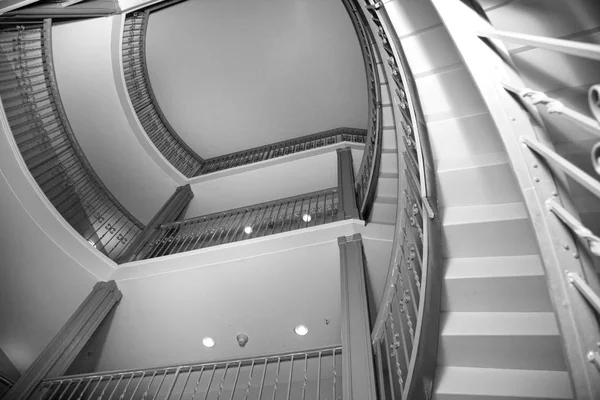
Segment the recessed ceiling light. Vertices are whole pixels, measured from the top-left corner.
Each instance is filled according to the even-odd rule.
[[[247,234],[251,234],[253,232],[253,228],[251,226],[247,226],[244,228],[244,232]]]
[[[297,335],[303,336],[307,334],[308,333],[308,329],[306,326],[302,325],[297,325],[294,330]]]
[[[310,214],[304,214],[302,218],[304,222],[308,222],[311,221],[312,218]]]
[[[210,348],[214,346],[215,344],[215,343],[213,339],[209,337],[204,337],[206,338],[203,338],[202,342],[204,346]]]

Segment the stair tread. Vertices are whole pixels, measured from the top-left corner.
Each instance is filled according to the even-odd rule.
[[[510,203],[505,203],[467,206],[451,207],[442,208],[443,219],[442,226],[455,225],[460,225],[472,223],[482,223],[496,221],[523,219],[527,219],[528,215],[524,203],[520,202],[514,202]]]
[[[509,160],[507,154],[503,152],[499,152],[495,153],[479,154],[458,158],[451,158],[440,160],[436,163],[436,168],[438,173],[448,172],[452,171],[477,168],[497,165],[508,164]]]
[[[396,197],[384,196],[376,196],[374,203],[377,205],[393,206],[397,205],[397,199]]]
[[[559,336],[559,331],[553,312],[445,312],[441,314],[441,327],[440,331],[442,336]]]
[[[561,371],[551,371],[460,367],[446,366],[438,366],[436,373],[436,381],[434,391],[434,400],[453,400],[466,399],[489,400],[496,399],[500,400],[509,399],[515,400],[524,399],[573,399],[568,372]]]
[[[485,278],[515,277],[534,276],[544,276],[544,272],[540,257],[537,255],[526,255],[524,256],[481,257],[463,258],[449,258],[444,260],[445,268],[444,279],[462,279]]]

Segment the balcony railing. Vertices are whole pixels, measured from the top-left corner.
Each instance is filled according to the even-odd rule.
[[[126,370],[94,374],[67,376],[43,381],[29,399],[57,400],[62,399],[160,399],[164,400],[199,399],[263,400],[268,399],[340,399],[342,394],[342,347],[330,347],[305,352],[277,354],[261,357],[237,359],[207,363],[189,364],[149,369]]]
[[[545,106],[550,119],[562,119],[574,129],[583,129],[600,140],[600,93],[597,84],[589,89],[589,105],[592,117],[567,107],[559,101],[540,91],[526,87],[503,42],[516,43],[531,47],[596,61],[600,60],[600,45],[497,30],[491,24],[480,7],[472,9],[458,0],[433,0],[434,5],[455,42],[496,122],[521,186],[540,247],[546,276],[553,300],[554,308],[573,389],[577,399],[600,399],[600,327],[597,320],[600,309],[600,285],[593,258],[600,256],[600,240],[580,219],[564,184],[566,176],[587,190],[592,197],[600,198],[600,181],[567,160],[553,148],[537,106]],[[593,165],[598,169],[600,142],[591,148]],[[535,65],[542,74],[547,66]]]
[[[162,6],[150,6],[146,10],[128,14],[125,20],[122,43],[123,70],[130,99],[139,120],[146,133],[157,149],[167,160],[185,176],[189,178],[279,157],[324,146],[344,142],[365,143],[368,139],[366,130],[351,128],[339,128],[254,148],[208,159],[204,159],[197,154],[179,137],[162,112],[154,95],[148,75],[145,52],[146,40],[146,32],[150,14]],[[371,154],[375,154],[372,147]]]
[[[0,25],[0,96],[16,144],[29,171],[48,199],[69,224],[93,246],[113,260],[122,253],[143,228],[142,224],[125,209],[112,195],[94,172],[78,144],[70,126],[63,108],[54,73],[52,55],[51,20],[40,22],[21,22],[17,25],[6,24]]]
[[[403,128],[398,134],[399,164],[399,194],[393,250],[382,301],[373,328],[372,341],[379,398],[392,399],[428,399],[434,379],[439,327],[439,316],[441,293],[441,234],[440,217],[437,211],[437,199],[432,154],[415,83],[398,37],[383,3],[366,0],[347,0],[346,5],[359,30],[366,39],[364,54],[389,65],[389,69],[381,64],[381,71],[385,71],[397,108],[395,114],[397,124]],[[374,154],[371,161],[366,161],[376,180],[380,162],[377,152],[381,153],[381,137],[373,142]],[[371,128],[381,136],[381,117],[378,109]],[[363,197],[368,205],[372,194],[366,190]],[[375,67],[370,65],[366,68],[377,76]],[[378,39],[371,33],[377,32]],[[385,60],[378,55],[387,56]],[[365,151],[367,157],[371,152]]]
[[[365,143],[367,139],[367,133],[365,130],[352,128],[338,128],[335,129],[280,142],[258,147],[205,160],[198,174],[201,175],[275,158],[313,149],[344,142],[361,143]]]
[[[133,259],[144,259],[173,254],[280,233],[329,223],[346,219],[343,212],[339,205],[338,187],[298,196],[290,197],[269,202],[240,208],[172,223],[160,225],[145,246],[138,251]]]

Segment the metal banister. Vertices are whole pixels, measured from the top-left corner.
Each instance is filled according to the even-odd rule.
[[[521,136],[520,138],[521,142],[547,160],[551,161],[560,167],[562,171],[563,171],[597,197],[600,198],[600,182],[589,175],[570,162],[550,148],[539,141],[526,136]]]
[[[485,31],[478,31],[477,36],[484,37],[491,39],[498,39],[509,42],[531,46],[554,51],[585,58],[596,60],[600,60],[600,45],[580,42],[569,40],[559,39],[540,36],[527,34],[490,29]]]

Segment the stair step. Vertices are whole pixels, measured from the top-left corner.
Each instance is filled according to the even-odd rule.
[[[528,256],[463,258],[444,259],[444,278],[442,294],[442,311],[469,312],[552,312],[552,308],[543,267],[539,256],[534,255]]]
[[[376,197],[381,197],[379,196],[397,198],[398,194],[398,181],[397,177],[391,178],[385,178],[380,176],[377,183]]]
[[[538,371],[506,369],[449,367],[438,367],[436,371],[436,379],[433,400],[540,400],[573,399],[570,383],[568,372],[548,371]]]
[[[539,250],[533,232],[524,203],[512,203],[458,207],[450,207],[442,209],[443,241],[443,252],[445,258],[462,258],[528,255],[537,254]]]
[[[383,125],[381,126],[388,127],[393,127],[395,124],[394,114],[392,106],[391,102],[390,104],[389,102],[390,106],[381,107],[382,115],[382,119]]]
[[[383,129],[382,144],[382,149],[387,150],[397,150],[396,136],[396,132],[394,128],[392,127],[387,127]]]
[[[514,312],[510,313],[500,312],[446,312],[441,314],[438,356],[438,365],[447,365],[465,367],[523,369],[538,369],[560,371],[566,370],[561,347],[561,340],[554,314],[550,312]]]
[[[398,161],[396,151],[392,152],[382,152],[381,159],[381,170],[380,168],[381,173],[398,173]]]
[[[511,167],[507,162],[495,164],[490,164],[484,161],[470,167],[441,171],[437,173],[440,196],[440,203],[445,207],[506,203],[522,201],[522,196]]]
[[[358,228],[359,231],[364,239],[364,238],[380,240],[387,240],[392,241],[394,236],[395,228],[394,225],[375,223],[377,222],[370,222],[362,227]]]
[[[378,197],[374,203],[371,214],[371,221],[375,223],[395,225],[396,219],[396,214],[397,208],[396,199],[394,198]]]

